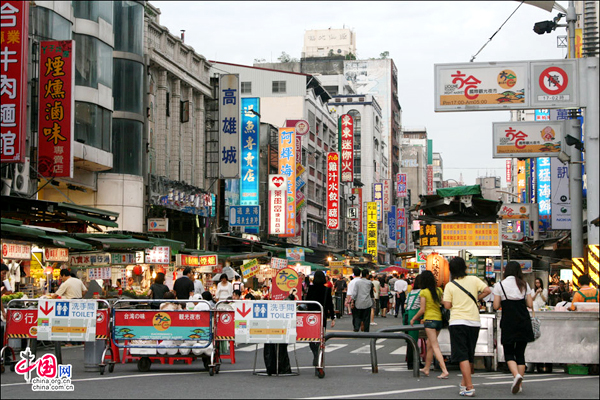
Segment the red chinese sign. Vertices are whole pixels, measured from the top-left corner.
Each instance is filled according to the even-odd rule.
[[[339,154],[335,152],[330,152],[327,156],[327,229],[339,229],[339,164]]]
[[[353,118],[349,115],[346,114],[341,116],[341,182],[353,182]]]
[[[199,256],[198,258],[200,267],[201,266],[217,266],[218,264],[218,256],[216,255],[206,255],[204,256]]]
[[[25,153],[26,136],[27,128],[27,97],[28,37],[29,1],[3,1],[0,9],[1,23],[0,54],[1,86],[0,94],[1,112],[0,118],[1,132],[1,162],[24,162]]]
[[[42,41],[40,47],[39,107],[39,115],[38,136],[39,140],[38,149],[39,173],[45,177],[73,177],[72,145],[73,141],[74,101],[74,41]]]
[[[506,160],[506,182],[512,182],[512,160]]]

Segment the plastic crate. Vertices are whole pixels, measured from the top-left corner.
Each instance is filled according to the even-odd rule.
[[[571,364],[566,366],[566,372],[571,375],[588,375],[589,370],[590,369],[586,366],[575,364]]]

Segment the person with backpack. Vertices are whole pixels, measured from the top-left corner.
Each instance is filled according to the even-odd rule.
[[[233,283],[232,282],[233,290],[233,291],[237,291],[236,290],[240,291],[240,293],[243,293],[245,289],[244,286],[245,285],[241,282],[241,278],[238,274],[238,276],[236,276]]]
[[[591,283],[591,279],[589,274],[582,274],[579,278],[580,289],[574,293],[571,306],[569,310],[573,311],[577,310],[575,303],[578,302],[592,302],[599,303],[599,290],[590,285]]]

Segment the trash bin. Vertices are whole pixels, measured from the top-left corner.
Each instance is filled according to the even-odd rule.
[[[97,340],[89,342],[85,342],[84,347],[84,368],[85,372],[99,372],[99,365],[102,360],[102,355],[104,350],[106,346],[105,340]]]

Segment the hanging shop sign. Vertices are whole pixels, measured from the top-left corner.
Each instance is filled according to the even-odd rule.
[[[335,230],[339,229],[339,173],[339,154],[335,152],[329,152],[327,155],[327,229]]]
[[[241,164],[241,184],[240,205],[259,205],[259,178],[260,174],[259,169],[260,165],[259,158],[260,98],[241,98],[241,104],[242,108],[241,115],[241,153],[242,157]]]
[[[307,134],[309,132],[310,128],[308,121],[304,120],[286,120],[285,122],[285,126],[288,127],[294,127],[296,131],[296,135],[299,136],[303,136]]]
[[[434,193],[433,178],[433,166],[431,165],[427,165],[427,191],[428,195],[432,195],[436,193]]]
[[[407,175],[405,174],[398,174],[398,197],[403,198],[407,196]]]
[[[540,231],[544,232],[550,229],[551,219],[551,166],[550,162],[551,158],[547,157],[540,157],[536,159],[536,167],[537,177],[536,181],[537,187],[537,198],[538,208],[540,227]]]
[[[242,275],[244,279],[246,279],[254,276],[259,273],[260,267],[256,258],[251,260],[245,260],[243,264],[240,268],[241,268]]]
[[[500,210],[498,213],[499,218],[503,220],[531,220],[531,204],[523,203],[507,203],[502,205]]]
[[[220,179],[227,178],[238,179],[240,174],[240,115],[239,74],[221,74],[219,81],[219,156]]]
[[[215,253],[215,255],[202,255],[198,256],[198,260],[199,266],[204,267],[217,267],[218,263],[218,257]]]
[[[107,279],[111,279],[112,273],[112,268],[110,267],[105,267],[101,268],[90,268],[86,270],[88,280],[93,280],[100,279],[102,280]]]
[[[2,259],[23,260],[31,260],[31,245],[12,241],[2,241]]]
[[[287,197],[287,186],[288,182],[285,175],[276,175],[270,174],[268,186],[269,194],[269,234],[276,235],[285,234],[285,230],[286,224],[285,225]]]
[[[551,158],[551,228],[554,230],[567,230],[571,229],[571,202],[569,194],[569,164],[563,164],[556,158]]]
[[[396,206],[392,204],[391,209],[391,210],[388,214],[388,227],[389,231],[388,236],[389,241],[393,243],[392,247],[396,247],[396,243],[397,229],[396,224],[397,220],[396,215]],[[390,247],[389,245],[387,246]]]
[[[352,116],[345,114],[341,116],[341,172],[340,170],[341,178],[341,182],[353,182],[354,178],[353,176],[354,172],[354,155],[353,151],[354,141],[353,134],[354,136],[354,125]]]
[[[391,209],[391,182],[393,182],[389,179],[385,179],[384,181],[383,179],[383,211],[388,213]]]
[[[200,266],[199,259],[197,255],[176,254],[176,265],[182,267],[196,267]]]
[[[294,261],[304,261],[305,259],[305,250],[302,248],[297,247],[293,248],[287,248],[286,251],[286,256],[287,260]]]
[[[362,188],[352,188],[352,195],[356,197],[356,199],[358,206],[358,214],[356,218],[358,219],[359,225],[358,230],[361,234],[362,236],[363,230],[363,211]]]
[[[2,163],[9,162],[24,162],[27,131],[28,49],[29,15],[29,1],[3,1],[0,9],[2,42],[1,47],[2,64],[0,68],[2,76],[2,87],[0,93],[0,101],[2,105],[0,158]]]
[[[69,262],[69,253],[68,249],[64,248],[51,248],[47,247],[44,248],[43,259],[44,262]]]
[[[419,243],[421,247],[430,247],[435,249],[448,248],[466,249],[471,252],[475,249],[484,249],[496,250],[500,248],[500,229],[498,223],[445,223],[437,224],[421,223],[419,232],[420,234]],[[495,256],[495,252],[489,254]]]
[[[373,186],[373,199],[374,201],[377,205],[377,221],[382,221],[382,217],[383,211],[382,213],[383,193],[383,184],[381,183],[374,183]]]
[[[169,264],[171,259],[170,254],[170,246],[156,246],[145,250],[145,264]]]
[[[285,259],[273,257],[271,259],[271,268],[276,270],[280,270],[286,268],[288,265],[288,259]]]
[[[407,230],[406,225],[407,227],[406,213],[405,208],[399,207],[397,210],[397,249],[402,252],[407,250],[407,233],[406,235]]]
[[[148,232],[168,232],[168,223],[169,219],[167,218],[150,218],[147,220],[148,228]]]
[[[144,252],[140,252],[142,256],[139,260],[137,253],[110,253],[111,259],[111,264],[116,265],[126,265],[142,263],[144,262],[143,256]]]
[[[279,128],[279,173],[284,176],[287,182],[287,188],[286,195],[287,201],[285,209],[285,234],[292,237],[296,235],[296,169],[297,168],[295,143],[295,128]]]
[[[506,160],[506,181],[507,183],[511,183],[512,181],[512,160]]]
[[[230,206],[230,210],[229,223],[230,226],[260,226],[260,205],[253,205],[251,206]]]
[[[511,122],[493,123],[493,158],[509,158],[516,157],[520,158],[533,157],[557,157],[561,151],[561,144],[564,140],[564,136],[567,128],[565,121],[547,121],[543,122]]]
[[[79,267],[86,266],[96,266],[111,265],[111,253],[88,253],[90,254],[82,253],[71,253],[69,257],[69,263],[72,267],[75,266]]]
[[[367,236],[366,241],[367,253],[372,255],[373,259],[377,259],[377,245],[378,241],[377,234],[378,236],[377,227],[377,202],[367,202]]]

